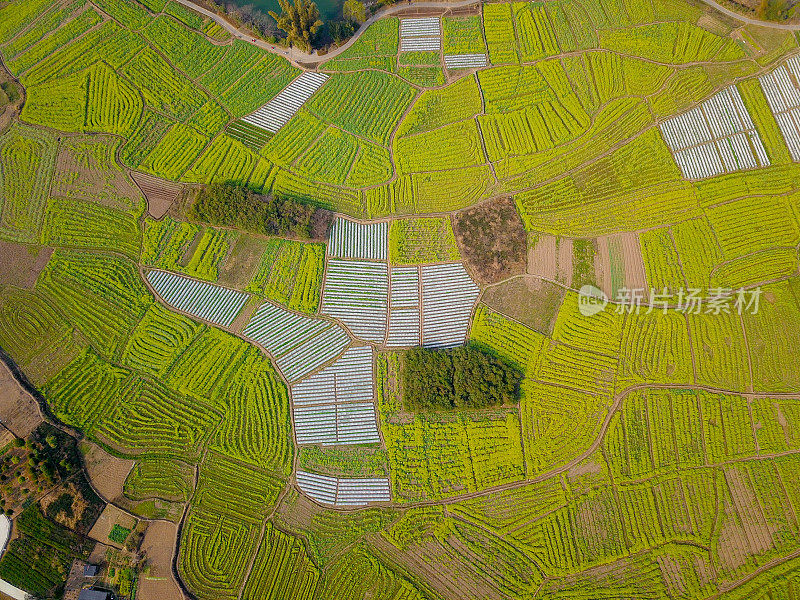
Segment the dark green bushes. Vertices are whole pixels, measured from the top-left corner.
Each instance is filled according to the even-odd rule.
[[[416,348],[408,350],[403,357],[402,372],[403,400],[406,410],[426,410],[464,408],[479,409],[517,402],[522,373],[497,357],[474,345],[444,350],[431,350]]]
[[[241,229],[265,235],[306,239],[324,237],[332,217],[329,212],[309,204],[290,199],[258,194],[245,187],[228,184],[211,184],[200,189],[189,210],[189,217],[213,225]]]

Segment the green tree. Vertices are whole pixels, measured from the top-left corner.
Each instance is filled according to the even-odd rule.
[[[363,2],[359,0],[345,0],[343,7],[343,15],[345,19],[361,24],[366,20],[366,8]]]
[[[281,11],[280,16],[273,11],[268,12],[275,19],[278,28],[286,32],[288,43],[308,52],[312,50],[312,42],[317,31],[323,24],[319,17],[320,13],[315,3],[304,0],[294,0],[294,4],[290,4],[288,0],[279,0]]]

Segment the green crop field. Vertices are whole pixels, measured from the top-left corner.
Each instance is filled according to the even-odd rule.
[[[100,581],[122,600],[148,599],[156,583],[200,600],[306,600],[795,599],[800,589],[800,218],[799,37],[796,31],[748,21],[786,8],[785,25],[800,29],[800,10],[769,1],[736,17],[691,0],[613,0],[481,1],[469,6],[422,7],[368,5],[369,24],[342,49],[331,46],[316,56],[230,32],[221,15],[201,14],[174,0],[5,0],[0,15],[0,357],[36,396],[47,419],[81,441],[87,477],[115,506],[117,521],[76,524],[64,499],[38,495],[23,506],[0,505],[17,532],[2,559],[0,577],[40,598],[63,592],[73,558],[87,555],[90,541],[130,545],[112,558]],[[463,369],[432,351],[429,395],[453,399],[451,403],[411,401],[409,347],[450,348],[466,344],[492,362]],[[521,373],[502,393],[504,404],[472,409],[478,372],[487,391],[500,384],[505,362]],[[46,481],[30,481],[37,454],[26,464],[1,461],[0,492],[15,483],[44,491]],[[209,207],[210,221],[197,220],[198,187],[225,183],[230,204]],[[0,403],[0,420],[13,432],[23,411],[15,390]],[[160,541],[173,561],[155,566],[149,526],[173,531]],[[263,223],[238,213],[244,197],[269,203]],[[336,33],[328,22],[316,44]],[[110,565],[124,554],[131,568]]]

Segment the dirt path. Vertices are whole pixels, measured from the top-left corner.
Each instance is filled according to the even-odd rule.
[[[219,24],[235,38],[244,40],[261,48],[288,58],[292,63],[302,63],[306,65],[316,65],[335,57],[349,49],[369,26],[381,18],[413,8],[413,9],[428,8],[448,10],[479,4],[480,0],[463,0],[439,2],[424,1],[411,4],[399,4],[382,9],[364,22],[350,39],[343,45],[321,56],[315,53],[307,53],[295,48],[284,48],[253,37],[240,30],[227,21],[224,17],[197,5],[190,0],[175,0],[179,3],[197,12],[214,20]]]
[[[764,21],[746,16],[729,9],[719,4],[713,0],[702,0],[702,2],[731,18],[744,23],[769,28],[781,30],[796,31],[800,30],[800,24],[777,23]]]
[[[317,65],[341,54],[351,47],[371,24],[384,17],[412,9],[441,9],[445,10],[465,7],[480,3],[480,0],[462,0],[438,2],[425,1],[406,4],[399,4],[382,9],[365,21],[348,41],[341,46],[321,56],[316,53],[307,53],[295,48],[286,48],[255,38],[231,24],[226,18],[202,7],[189,0],[175,0],[179,3],[197,12],[214,20],[235,38],[247,41],[261,48],[285,57],[294,64]],[[735,12],[719,4],[713,0],[701,0],[707,5],[731,18],[744,23],[772,29],[794,31],[800,31],[800,24],[777,23],[758,20]]]

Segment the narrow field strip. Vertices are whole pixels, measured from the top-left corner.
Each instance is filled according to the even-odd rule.
[[[488,66],[488,60],[486,54],[477,53],[473,54],[460,54],[444,55],[445,66],[449,69],[476,68]]]
[[[386,324],[388,305],[388,266],[384,263],[352,260],[348,261],[338,260],[329,260],[323,292],[321,312],[341,320],[357,337],[378,343],[383,343],[386,333]]]
[[[295,405],[336,403],[349,401],[372,402],[374,397],[373,372],[373,353],[371,348],[367,346],[350,348],[337,361],[308,378],[295,383],[292,387],[292,397]]]
[[[356,347],[350,349],[337,361],[311,376],[291,386],[295,426],[298,443],[341,444],[376,443],[380,441],[374,407],[373,353],[371,347]]]
[[[441,29],[439,17],[419,17],[415,18],[404,18],[400,20],[400,37],[421,37],[419,36],[432,37],[441,36]]]
[[[469,327],[469,320],[480,290],[460,263],[425,266],[421,267],[422,293],[422,312],[423,318],[422,345],[428,347],[451,347],[464,343]]]
[[[146,275],[148,281],[155,291],[168,305],[200,319],[225,327],[230,326],[250,296],[245,293],[200,281],[165,271],[153,270]]]
[[[400,51],[439,51],[441,46],[441,26],[439,17],[424,17],[420,18],[405,18],[400,20]]]
[[[734,86],[721,91],[694,109],[663,122],[660,127],[663,136],[684,176],[688,179],[700,179],[737,171],[769,166],[770,162],[761,139],[736,87]]]
[[[351,340],[346,332],[340,326],[325,320],[296,314],[266,302],[256,312],[243,330],[243,336],[259,344],[274,356],[278,367],[289,381],[294,381],[304,376],[342,352]]]
[[[295,431],[298,444],[344,445],[380,443],[373,403],[354,403],[343,405],[301,405],[294,408]]]
[[[759,79],[769,105],[787,145],[793,161],[800,162],[800,90],[797,83],[800,79],[800,57],[792,57],[772,72],[762,76]]]
[[[386,346],[411,346],[418,345],[420,341],[420,309],[419,286],[419,272],[417,267],[392,267],[390,272],[391,290],[389,317],[389,327],[386,342]]]
[[[329,76],[321,73],[309,72],[304,72],[287,86],[274,98],[253,113],[242,118],[244,122],[261,128],[274,134],[283,127],[299,109],[325,82]]]
[[[388,223],[383,222],[363,224],[340,217],[333,224],[329,237],[329,256],[337,258],[376,260],[386,261],[388,252]]]
[[[340,478],[321,475],[303,471],[297,471],[296,476],[298,485],[304,493],[314,500],[321,503],[336,506],[359,506],[374,502],[391,502],[391,495],[388,478]]]

